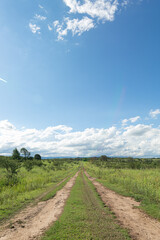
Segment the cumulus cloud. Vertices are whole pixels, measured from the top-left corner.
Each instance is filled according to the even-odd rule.
[[[29,23],[29,27],[32,32],[32,33],[36,34],[36,33],[40,34],[40,30],[41,28],[35,24]]]
[[[5,82],[3,83],[7,83],[7,81],[5,79],[1,78],[0,77],[0,81]]]
[[[73,36],[76,34],[78,34],[80,36],[83,32],[88,31],[93,28],[94,28],[94,24],[93,20],[87,17],[84,17],[80,20],[76,18],[74,19],[65,18],[63,24],[60,24],[59,21],[55,20],[53,24],[55,29],[58,34],[58,40],[63,40],[64,38],[68,33],[68,31],[71,31]]]
[[[155,109],[157,110],[151,110],[149,114],[151,117],[152,118],[156,119],[157,117],[160,113],[160,109]]]
[[[16,147],[19,149],[23,147],[27,148],[32,154],[39,153],[43,156],[48,157],[83,156],[96,156],[100,155],[105,154],[109,156],[124,156],[153,157],[160,156],[160,128],[155,128],[151,125],[142,124],[132,125],[125,127],[118,128],[114,126],[107,128],[88,128],[81,131],[75,131],[70,127],[63,125],[54,126],[50,126],[44,129],[37,129],[33,128],[31,129],[23,128],[19,129],[7,120],[2,120],[4,121],[0,121],[0,154],[11,154],[14,148]]]
[[[61,0],[64,4],[66,6],[66,10],[63,15],[62,19],[53,19],[51,23],[49,20],[47,20],[51,18],[46,17],[48,14],[47,10],[42,5],[38,5],[37,14],[29,21],[35,24],[30,24],[30,28],[33,33],[40,33],[40,25],[43,30],[44,23],[42,27],[41,24],[42,21],[46,21],[45,27],[51,32],[55,27],[55,31],[57,35],[57,40],[63,40],[67,36],[70,31],[74,37],[76,35],[80,36],[81,34],[94,28],[100,24],[108,21],[110,22],[114,21],[117,12],[119,13],[130,4],[131,0]],[[37,21],[39,21],[39,26],[36,25]],[[141,1],[137,0],[135,1]]]
[[[134,123],[140,119],[140,116],[138,116],[128,119],[126,119],[122,120],[122,124],[123,126],[130,122],[130,123]]]
[[[73,13],[86,14],[93,18],[97,18],[100,20],[113,21],[115,13],[118,7],[118,0],[113,0],[115,1],[109,0],[97,0],[95,1],[85,0],[83,4],[80,3],[80,1],[74,0],[63,0],[67,7],[68,6],[70,9],[70,13]]]
[[[88,31],[93,28],[101,22],[104,23],[107,21],[113,21],[115,18],[115,14],[118,10],[119,9],[127,6],[129,2],[128,0],[86,0],[82,1],[74,0],[63,0],[64,4],[69,8],[68,12],[71,17],[64,18],[64,19],[60,25],[59,20],[55,20],[56,25],[54,26],[58,35],[58,40],[63,40],[65,35],[66,37],[69,31],[71,31],[73,36],[77,34],[78,35],[80,36],[83,32]],[[76,18],[71,16],[75,15],[76,13]]]

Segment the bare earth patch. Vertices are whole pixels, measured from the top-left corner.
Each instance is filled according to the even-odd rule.
[[[103,201],[115,214],[120,222],[125,228],[129,229],[131,235],[133,239],[142,240],[160,240],[160,222],[156,220],[151,218],[146,214],[136,207],[140,205],[140,203],[129,197],[124,197],[105,187],[100,183],[95,181],[95,178],[90,177],[85,171],[86,176],[90,179],[96,188]]]
[[[0,232],[0,240],[25,240],[40,239],[40,237],[52,223],[56,221],[62,212],[66,201],[69,196],[71,189],[73,186],[78,175],[78,173],[76,173],[76,175],[68,181],[68,182],[61,190],[57,192],[56,196],[54,198],[44,202],[39,202],[37,205],[28,207],[18,214],[12,219],[11,218],[11,223],[7,225],[6,224],[1,227]]]

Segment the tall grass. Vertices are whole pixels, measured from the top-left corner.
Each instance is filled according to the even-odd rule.
[[[148,213],[157,218],[160,219],[160,207],[159,209],[160,203],[160,173],[159,169],[147,169],[143,170],[125,169],[110,169],[106,168],[102,169],[92,164],[88,163],[86,163],[85,167],[89,174],[94,177],[103,184],[109,188],[118,192],[126,196],[131,196],[135,198],[137,200],[142,201],[141,207],[145,209]]]
[[[72,172],[76,171],[78,165],[69,163],[63,166],[60,170],[58,170],[50,168],[50,164],[46,164],[46,166],[39,167],[35,167],[30,171],[29,172],[24,168],[23,167],[19,169],[17,176],[17,184],[11,185],[6,185],[7,181],[5,171],[1,169],[0,170],[1,175],[0,176],[0,221],[7,217],[8,216],[12,213],[13,213],[25,204],[30,201],[37,197],[49,187],[52,186],[60,181],[70,174]]]

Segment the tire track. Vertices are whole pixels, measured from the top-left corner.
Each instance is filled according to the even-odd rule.
[[[95,182],[95,178],[90,177],[88,173],[86,172],[85,171],[86,176],[90,179],[96,188],[97,191],[101,197],[102,201],[115,213],[119,221],[125,228],[129,229],[132,238],[138,240],[160,240],[160,222],[157,220],[153,219],[139,209],[137,208],[140,204],[140,203],[129,197],[125,197],[118,194],[113,191],[108,189],[105,187],[100,183],[96,181]]]
[[[36,206],[28,207],[12,219],[12,225],[8,225],[8,227],[5,227],[1,230],[0,235],[0,240],[25,240],[40,239],[40,237],[52,223],[56,221],[61,214],[63,210],[66,201],[74,184],[79,172],[77,172],[74,177],[71,178],[63,188],[59,191],[57,193],[55,197],[45,202],[39,202]]]

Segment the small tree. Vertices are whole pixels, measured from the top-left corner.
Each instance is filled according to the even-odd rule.
[[[100,158],[101,161],[107,161],[108,159],[109,158],[105,155],[102,155]]]
[[[6,169],[6,173],[7,181],[9,185],[13,185],[17,183],[18,182],[17,173],[18,170],[20,166],[19,162],[15,160],[4,157],[3,159],[0,159],[0,167],[1,167],[5,169]]]
[[[13,159],[20,159],[20,154],[18,150],[17,149],[16,147],[13,151],[12,156]]]
[[[34,159],[37,160],[41,160],[41,156],[39,154],[35,154]]]
[[[28,158],[29,158],[30,154],[30,152],[28,152],[28,150],[24,148],[21,148],[20,153],[21,151],[22,156],[23,154],[25,159]]]

